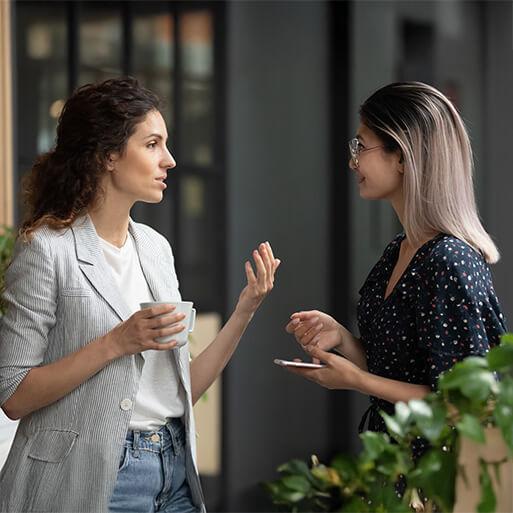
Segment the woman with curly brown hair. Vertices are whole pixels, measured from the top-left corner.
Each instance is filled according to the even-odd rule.
[[[167,172],[177,165],[166,147],[167,133],[157,97],[132,79],[115,79],[81,87],[68,99],[58,122],[56,147],[38,159],[27,180],[26,195],[29,209],[6,280],[4,299],[7,309],[0,327],[0,406],[11,419],[21,419],[11,451],[0,477],[0,511],[105,512],[190,512],[205,511],[195,460],[195,433],[192,406],[223,370],[257,308],[273,287],[274,275],[280,261],[274,258],[269,242],[261,244],[253,253],[256,273],[248,260],[245,265],[247,282],[232,316],[211,344],[189,364],[188,344],[178,348],[175,339],[163,344],[156,339],[176,336],[185,329],[183,315],[164,302],[181,300],[172,252],[167,240],[149,227],[132,221],[128,215],[135,202],[157,203],[162,200]],[[153,301],[162,303],[142,310],[138,304]]]

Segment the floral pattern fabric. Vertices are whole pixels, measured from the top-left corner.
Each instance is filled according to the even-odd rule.
[[[429,385],[435,391],[438,376],[469,355],[483,355],[500,341],[500,337],[506,330],[505,320],[493,287],[491,273],[482,255],[460,239],[446,234],[441,234],[426,243],[418,250],[388,297],[384,298],[387,285],[399,255],[400,246],[406,235],[400,234],[394,238],[370,273],[361,289],[357,312],[361,340],[366,352],[368,369],[373,374],[404,382]],[[379,408],[393,415],[394,405],[386,401],[371,396],[371,406],[362,420],[361,431],[368,415],[368,430],[385,431],[384,421],[378,413]]]

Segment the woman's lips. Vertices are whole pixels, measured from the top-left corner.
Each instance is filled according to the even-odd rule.
[[[165,177],[163,178],[157,178],[155,179],[162,188],[162,189],[166,189],[167,188],[167,184],[164,181]]]

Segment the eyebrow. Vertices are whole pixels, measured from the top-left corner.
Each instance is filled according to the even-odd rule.
[[[149,135],[144,137],[144,139],[156,138],[160,140],[163,140],[163,136],[161,134],[155,133],[153,133]]]

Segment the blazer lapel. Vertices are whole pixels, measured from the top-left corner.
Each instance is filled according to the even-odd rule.
[[[103,254],[95,228],[89,216],[85,215],[73,223],[72,228],[75,240],[77,259],[81,270],[94,289],[99,293],[123,322],[131,316],[131,312],[121,294]]]

